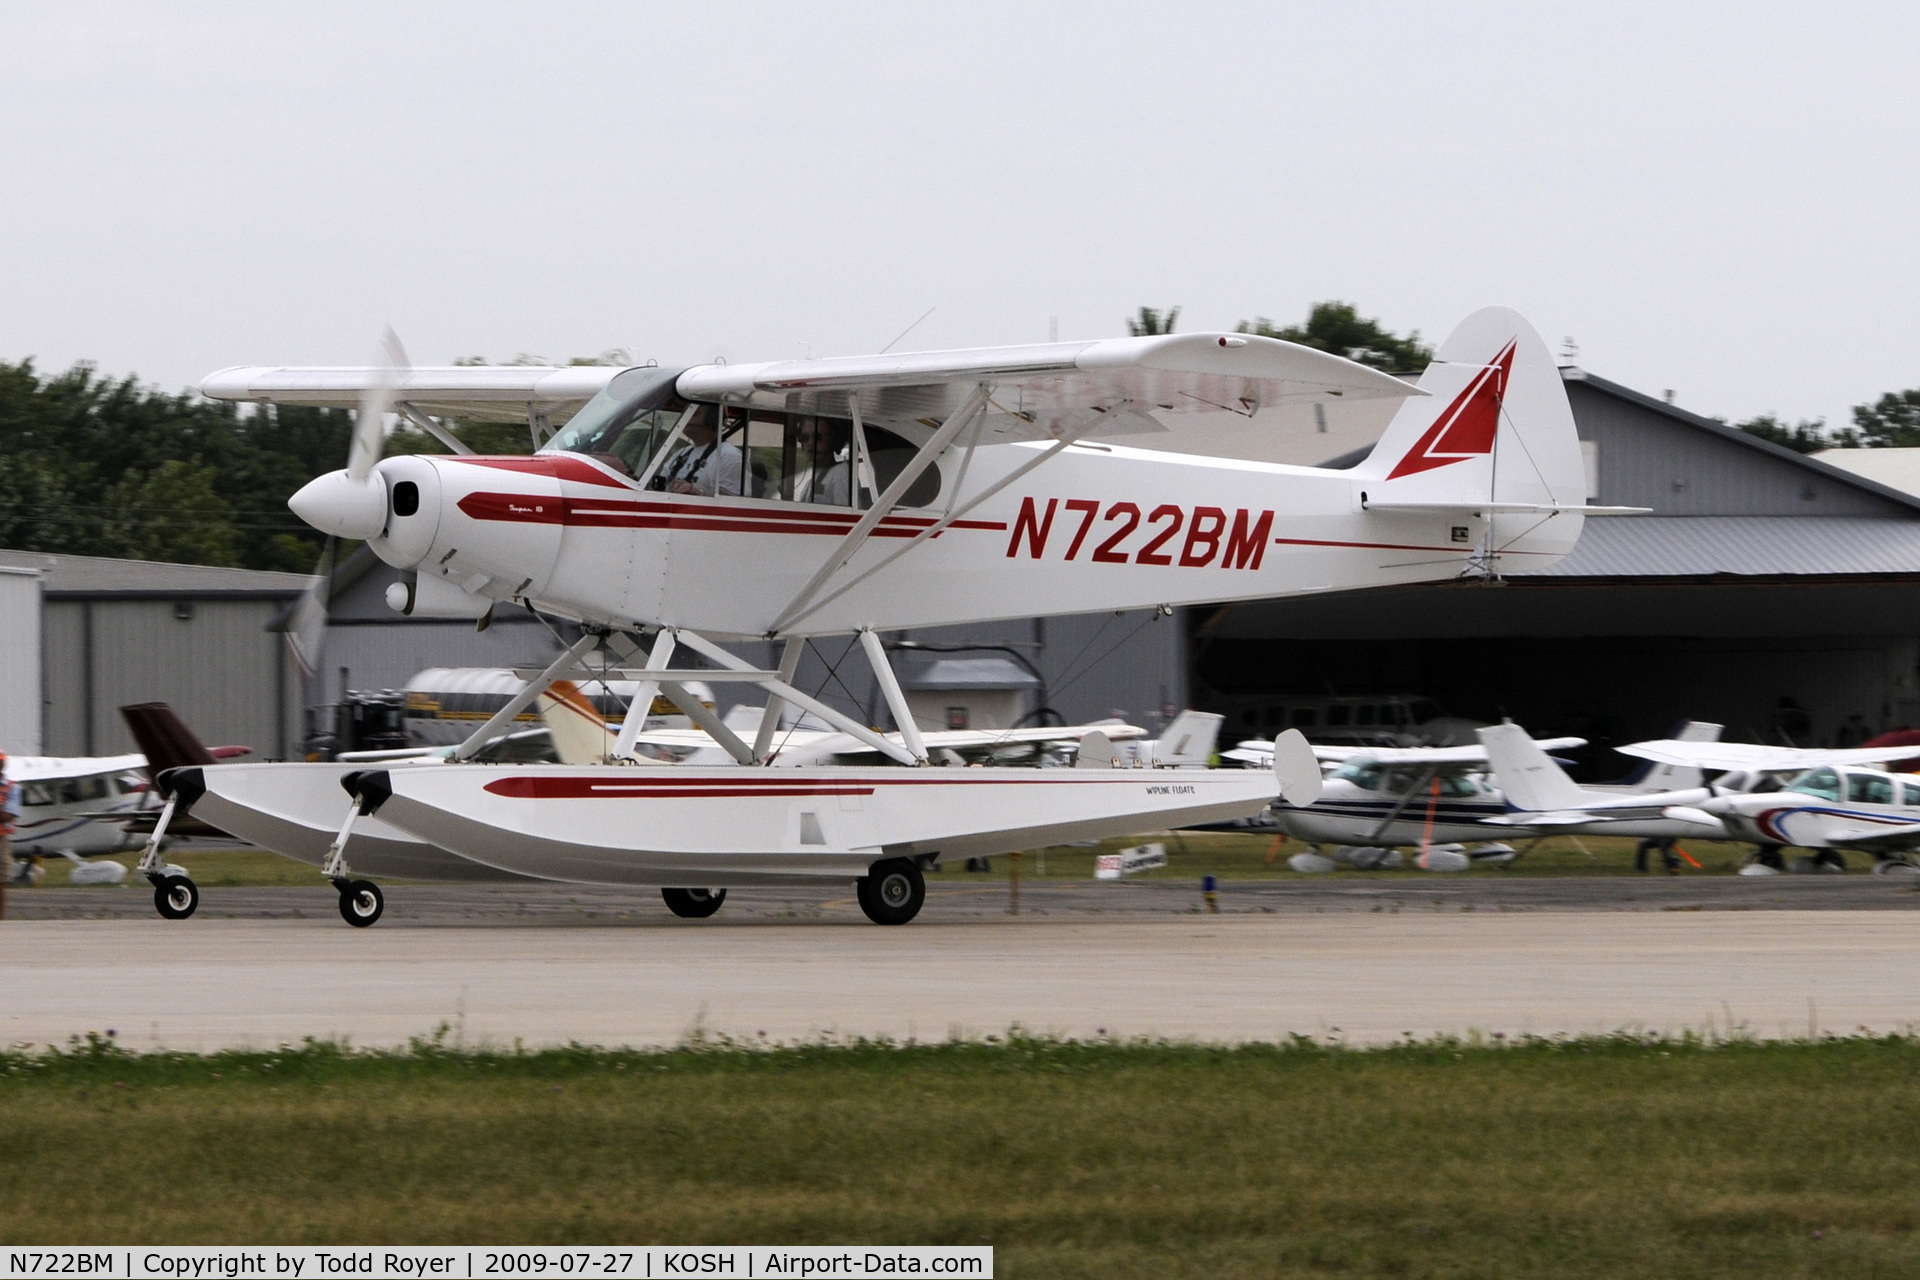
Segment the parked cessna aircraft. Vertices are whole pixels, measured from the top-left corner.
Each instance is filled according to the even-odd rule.
[[[34,874],[34,858],[57,855],[75,860],[139,847],[162,804],[149,783],[160,770],[246,756],[250,748],[235,746],[206,748],[164,702],[120,708],[143,752],[103,757],[9,757],[6,774],[19,788],[20,811],[12,847],[21,860],[15,875],[25,878]],[[103,870],[75,874],[82,879],[116,881],[121,878],[103,868],[119,864],[95,864]],[[189,829],[184,822],[176,833]]]
[[[362,405],[347,468],[311,482],[290,505],[317,529],[367,544],[411,577],[389,600],[407,614],[482,619],[501,602],[579,621],[588,633],[454,753],[465,761],[555,678],[582,679],[577,660],[605,638],[646,700],[663,690],[739,763],[717,768],[438,765],[340,773],[312,766],[237,766],[193,771],[173,782],[170,803],[287,813],[344,781],[354,796],[323,866],[350,921],[369,924],[382,910],[363,836],[398,831],[458,863],[540,878],[659,885],[676,912],[709,914],[729,884],[851,878],[870,919],[902,923],[920,909],[924,865],[1074,839],[1254,814],[1279,790],[1298,803],[1318,794],[1320,771],[1296,731],[1281,736],[1273,780],[1246,770],[808,768],[764,773],[783,707],[804,709],[900,765],[931,764],[877,632],[1025,614],[1156,607],[1434,580],[1551,564],[1571,550],[1586,514],[1583,466],[1563,386],[1545,345],[1515,312],[1491,307],[1466,319],[1415,385],[1310,348],[1243,334],[1174,335],[1026,347],[668,370],[428,369],[232,369],[208,377],[202,391],[218,399]],[[1319,402],[1373,397],[1406,401],[1367,461],[1345,472],[1170,454],[1105,443],[1108,438],[1180,429],[1197,412],[1233,412],[1279,424]],[[900,734],[880,735],[792,684],[808,637],[856,632]],[[698,679],[758,684],[769,699],[752,741],[676,696],[681,649],[706,660]],[[541,449],[531,457],[473,457],[425,414],[525,413]],[[380,458],[384,413],[392,406],[457,449],[453,456]],[[762,671],[719,644],[726,635],[783,639],[780,667]],[[183,914],[198,892],[151,860],[142,868]],[[630,715],[610,755],[630,759],[643,717]],[[588,401],[549,438],[549,414]]]
[[[1517,725],[1507,723],[1481,729],[1477,732],[1486,750],[1493,777],[1506,797],[1509,813],[1488,821],[1543,834],[1600,834],[1661,840],[1689,836],[1724,840],[1728,833],[1719,820],[1698,807],[1714,793],[1703,785],[1677,790],[1629,791],[1606,790],[1579,786]],[[1717,734],[1719,725],[1704,726]]]
[[[1717,818],[1734,838],[1755,843],[1760,849],[1742,874],[1763,874],[1785,870],[1780,850],[1791,845],[1814,851],[1807,869],[1844,870],[1844,850],[1871,854],[1876,873],[1915,871],[1910,855],[1920,851],[1920,777],[1870,767],[1894,759],[1911,759],[1912,745],[1832,749],[1772,747],[1761,744],[1659,741],[1622,748],[1627,753],[1658,762],[1729,771],[1715,781],[1715,795],[1698,803],[1698,809]],[[1779,775],[1792,771],[1795,775],[1780,786]]]
[[[1547,753],[1585,745],[1580,737],[1533,740],[1513,725],[1511,735],[1496,735],[1504,749],[1497,751],[1481,729],[1482,746],[1383,748],[1313,745],[1315,756],[1335,768],[1316,803],[1303,808],[1276,803],[1273,817],[1282,831],[1316,845],[1315,852],[1294,858],[1295,869],[1328,870],[1334,865],[1317,852],[1323,844],[1340,849],[1339,859],[1364,868],[1401,865],[1386,852],[1401,847],[1420,847],[1426,869],[1459,870],[1475,860],[1511,860],[1511,851],[1501,843],[1470,856],[1451,852],[1468,844],[1550,834],[1579,834],[1606,825],[1606,834],[1639,835],[1645,832],[1613,825],[1629,815],[1644,817],[1649,795],[1702,786],[1699,769],[1650,762],[1625,782],[1592,788],[1577,788]],[[1500,761],[1524,746],[1528,765],[1541,760],[1564,784],[1602,809],[1579,819],[1565,813],[1543,812],[1540,824],[1530,822],[1528,809],[1544,809],[1523,775],[1517,793],[1506,790]],[[1253,739],[1224,754],[1226,758],[1261,767],[1270,762],[1272,743]],[[1717,738],[1720,725],[1687,721],[1677,738],[1692,742]],[[1671,834],[1704,834],[1699,827],[1673,822],[1673,833],[1659,827],[1655,839]],[[1437,858],[1428,853],[1438,845],[1448,851]]]

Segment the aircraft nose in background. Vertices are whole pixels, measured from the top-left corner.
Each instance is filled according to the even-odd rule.
[[[386,523],[387,497],[385,485],[376,473],[357,481],[345,469],[317,477],[302,488],[288,502],[290,509],[305,522],[322,532],[339,537],[362,540],[370,539],[380,534]]]

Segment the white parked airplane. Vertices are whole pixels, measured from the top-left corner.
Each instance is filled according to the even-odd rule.
[[[782,707],[799,707],[901,765],[932,763],[876,633],[1025,614],[1154,607],[1436,580],[1551,564],[1571,550],[1589,506],[1566,392],[1546,346],[1515,312],[1491,307],[1466,319],[1415,386],[1324,352],[1243,334],[1197,334],[971,351],[611,373],[577,415],[532,457],[380,457],[383,412],[392,405],[437,431],[420,410],[514,407],[542,434],[548,407],[584,393],[591,375],[557,370],[225,370],[202,385],[215,398],[362,405],[348,468],[312,481],[290,504],[317,529],[367,543],[412,578],[389,601],[411,615],[481,618],[502,601],[577,620],[588,633],[529,687],[528,701],[602,640],[641,675],[640,702],[664,691],[740,764],[720,769],[443,765],[364,772],[324,868],[355,924],[378,918],[380,891],[348,868],[365,868],[358,812],[461,859],[523,876],[661,885],[677,911],[703,888],[785,877],[855,879],[870,918],[898,923],[919,909],[922,867],[941,857],[980,856],[1066,839],[1254,814],[1271,798],[1276,782],[1245,770],[987,769],[904,771],[815,766],[773,775],[738,768],[768,763]],[[1406,400],[1368,461],[1346,472],[1158,453],[1093,440],[1180,428],[1195,411],[1283,417],[1290,406],[1372,396]],[[808,637],[856,632],[901,734],[881,735],[792,685]],[[206,769],[174,790],[205,803],[286,811],[324,793],[333,781],[291,766]],[[697,672],[668,665],[684,649],[707,661],[696,677],[758,684],[770,697],[752,741],[674,692]],[[1287,733],[1275,768],[1283,793],[1310,800],[1321,779],[1302,738]],[[728,635],[784,639],[780,668],[761,671],[717,642]],[[528,703],[512,702],[454,752],[464,761]],[[630,759],[643,717],[630,716],[610,755]]]
[[[1506,723],[1477,730],[1487,753],[1493,778],[1506,799],[1509,813],[1487,821],[1493,825],[1506,825],[1543,834],[1599,834],[1660,840],[1688,837],[1725,840],[1728,834],[1720,821],[1699,807],[1714,794],[1704,784],[1677,790],[1633,791],[1606,790],[1578,785],[1518,725]]]
[[[1659,741],[1621,749],[1648,760],[1726,771],[1714,784],[1715,794],[1697,806],[1717,818],[1734,838],[1755,843],[1760,849],[1742,874],[1764,874],[1785,869],[1781,848],[1802,847],[1814,852],[1806,869],[1844,870],[1844,851],[1859,851],[1874,857],[1876,873],[1915,870],[1911,855],[1920,851],[1920,776],[1893,773],[1870,766],[1912,758],[1912,745],[1833,749],[1774,747],[1761,744]],[[1780,786],[1779,775],[1791,772],[1793,776]]]

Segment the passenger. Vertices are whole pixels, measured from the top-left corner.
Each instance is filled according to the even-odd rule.
[[[667,464],[655,485],[671,493],[736,496],[740,495],[744,458],[739,448],[719,440],[717,432],[708,414],[702,412],[684,430],[688,443]]]
[[[811,460],[812,465],[796,473],[792,493],[794,501],[827,505],[846,506],[849,500],[848,430],[818,418],[808,418],[800,424],[797,450],[798,456]]]

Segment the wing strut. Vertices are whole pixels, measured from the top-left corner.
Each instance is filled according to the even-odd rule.
[[[753,744],[753,754],[756,761],[763,763],[767,761],[773,737],[778,728],[784,700],[770,690],[767,704]],[[804,638],[795,637],[787,640],[783,649],[779,670],[781,681],[790,685],[794,681],[806,643]]]
[[[928,763],[924,742],[879,638],[870,627],[860,630],[859,638],[907,749],[912,753],[918,763],[924,765]]]
[[[611,757],[617,760],[631,757],[651,707],[658,684],[657,680],[649,678],[642,680],[629,704],[621,730],[611,751]],[[657,634],[646,664],[646,670],[650,672],[666,669],[676,642],[675,633],[669,629],[663,629]]]
[[[670,629],[659,632],[647,662],[648,678],[642,682],[629,708],[627,722],[622,728],[621,740],[627,745],[623,753],[616,742],[616,755],[631,756],[634,743],[627,739],[627,724],[644,721],[646,711],[652,704],[654,687],[658,687],[699,727],[723,747],[739,764],[752,764],[754,760],[752,750],[680,681],[660,679],[654,674],[663,672],[681,634]],[[623,634],[609,636],[609,645],[629,659],[639,652],[639,646]]]
[[[914,765],[919,762],[900,742],[881,734],[796,688],[784,678],[784,672],[759,671],[713,642],[683,628],[677,633],[681,642],[728,671],[742,673],[743,679],[761,686],[784,701],[812,713],[871,748],[902,764]],[[704,672],[696,678],[710,678]]]
[[[456,455],[472,455],[474,451],[440,423],[417,409],[410,402],[400,401],[393,406],[415,426],[432,436],[446,446]]]
[[[915,536],[885,558],[792,618],[790,622],[798,622],[831,603],[977,507],[1113,417],[1127,410],[1133,402],[1124,400],[1102,410],[1084,425],[1062,435],[1049,447],[963,504],[952,508],[936,522],[919,531]]]
[[[470,759],[529,706],[557,680],[573,668],[578,659],[598,643],[599,635],[589,632],[558,656],[536,677],[457,747],[452,754],[451,759],[462,761]]]
[[[884,517],[890,514],[910,487],[985,406],[991,391],[987,384],[980,384],[921,448],[842,540],[814,575],[769,628],[769,634],[779,634],[813,598],[829,579],[847,564]]]

